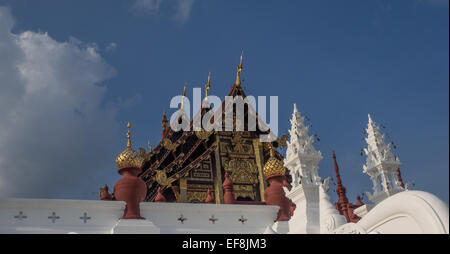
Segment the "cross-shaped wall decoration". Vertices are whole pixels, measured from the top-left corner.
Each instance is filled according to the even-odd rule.
[[[239,221],[243,224],[245,224],[246,220],[247,221],[246,217],[245,219],[243,215],[241,215],[241,217],[237,220]]]
[[[179,218],[177,220],[181,222],[181,224],[184,224],[184,221],[188,219],[182,216],[184,215],[182,213]]]
[[[24,215],[23,211],[19,211],[19,214],[13,217],[19,220],[19,221],[23,221],[22,220],[27,218],[28,217]]]
[[[216,224],[215,223],[218,219],[213,216],[215,215],[212,215],[210,219],[209,217],[209,221],[213,222],[212,223],[212,224]]]
[[[85,224],[88,222],[86,221],[92,218],[90,217],[88,217],[86,212],[84,212],[83,216],[79,218],[82,219]]]
[[[54,212],[52,212],[52,216],[50,216],[47,218],[52,220],[52,223],[55,223],[56,219],[60,219],[60,217],[55,215],[57,214]]]

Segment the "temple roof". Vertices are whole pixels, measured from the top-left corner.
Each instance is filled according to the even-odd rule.
[[[162,123],[163,127],[162,135],[161,139],[155,148],[149,152],[142,148],[140,150],[140,156],[143,158],[141,178],[147,183],[148,189],[146,200],[152,200],[156,197],[158,188],[165,189],[185,175],[192,169],[196,167],[212,153],[217,148],[217,137],[218,133],[214,131],[206,131],[202,128],[201,131],[193,131],[193,124],[196,119],[203,116],[207,111],[212,110],[204,103],[208,103],[207,100],[203,100],[202,107],[189,122],[190,126],[190,131],[175,131],[170,127],[164,114]],[[236,81],[232,86],[228,95],[232,97],[240,96],[244,99],[246,95],[241,85],[240,76],[242,69],[242,54],[240,64],[237,69]],[[253,114],[256,120],[258,115],[251,105],[244,106],[244,129],[248,130],[248,122],[249,114]],[[218,114],[222,114],[222,119],[225,119],[225,101],[223,101],[219,108],[214,113],[210,121],[214,121],[214,116],[218,118]],[[261,134],[268,134],[270,131],[261,132],[257,127],[255,131],[245,131],[248,132],[254,132],[254,136]],[[206,93],[210,88],[210,74],[205,88]],[[284,158],[276,151],[274,155],[280,159]],[[237,119],[233,119],[234,125]],[[222,120],[222,125],[226,122]],[[183,110],[182,106],[179,111]],[[236,114],[234,110],[232,114]]]

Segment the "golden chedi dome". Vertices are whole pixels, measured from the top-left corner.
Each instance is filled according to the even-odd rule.
[[[263,169],[264,176],[267,178],[268,178],[275,175],[280,175],[284,176],[286,172],[286,171],[284,167],[283,162],[276,158],[274,153],[274,149],[271,143],[270,145],[270,157],[268,161],[266,163]]]
[[[132,149],[131,144],[131,134],[130,129],[131,125],[132,124],[128,123],[127,128],[128,128],[127,137],[128,140],[126,149],[120,154],[118,156],[116,160],[116,163],[119,169],[135,167],[133,168],[140,168],[142,164],[142,161],[139,155],[136,151]]]

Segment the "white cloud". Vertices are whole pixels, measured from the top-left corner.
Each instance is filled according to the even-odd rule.
[[[173,16],[174,19],[182,23],[186,22],[190,17],[194,1],[195,0],[136,0],[132,6],[131,11],[138,13],[149,13],[153,15],[159,14],[161,10],[162,3],[167,3],[171,8],[174,13]]]
[[[130,108],[135,106],[142,102],[142,96],[141,94],[137,94],[134,96],[130,96],[132,97],[126,98],[118,97],[117,104],[118,104],[120,108]]]
[[[98,186],[105,183],[101,179],[102,174],[110,175],[113,171],[102,173],[110,166],[116,152],[112,150],[116,141],[117,124],[115,118],[116,109],[103,106],[103,100],[107,87],[98,85],[115,75],[115,71],[99,54],[96,44],[87,44],[73,38],[66,42],[55,41],[46,33],[27,31],[15,34],[10,31],[15,24],[9,8],[0,7],[0,196],[29,197],[60,197],[67,193],[75,193],[88,182],[99,181]]]
[[[194,1],[195,0],[178,0],[178,2],[176,6],[176,10],[174,18],[179,21],[184,23],[185,22],[189,19]]]
[[[110,43],[106,46],[105,50],[108,52],[114,51],[117,47],[117,44],[113,42],[111,43]]]

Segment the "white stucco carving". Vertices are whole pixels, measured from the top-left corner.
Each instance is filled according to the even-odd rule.
[[[304,123],[304,119],[298,111],[296,104],[294,104],[294,110],[290,121],[291,125],[289,132],[290,137],[287,146],[286,157],[283,164],[288,168],[292,178],[292,188],[290,191],[285,188],[286,196],[294,202],[296,206],[294,213],[289,223],[289,233],[320,233],[320,219],[319,196],[319,188],[321,184],[321,179],[318,174],[318,164],[322,158],[321,152],[316,150],[313,145],[314,140],[314,136],[309,136],[308,132],[308,128]]]
[[[286,167],[289,169],[293,179],[292,183],[293,187],[297,187],[301,183],[319,185],[321,180],[318,174],[318,164],[323,158],[320,151],[316,151],[313,145],[314,140],[314,136],[308,136],[309,127],[304,125],[304,119],[298,111],[295,103],[294,105],[294,111],[290,120],[291,126],[289,133],[290,139],[287,143],[288,145],[284,162]]]
[[[367,234],[367,231],[356,223],[348,223],[339,227],[335,230],[332,232],[335,234]]]
[[[326,178],[323,183],[320,187],[320,202],[319,206],[320,214],[320,233],[324,234],[329,233],[333,233],[333,231],[342,225],[346,223],[345,217],[339,214],[335,207],[331,203],[329,195],[327,193],[329,189],[329,178]]]
[[[363,172],[370,176],[373,187],[373,193],[366,192],[366,194],[370,201],[377,203],[394,194],[404,190],[400,185],[396,173],[396,171],[401,164],[399,159],[394,156],[391,151],[391,144],[386,145],[384,133],[382,135],[379,128],[374,122],[369,114],[368,126],[366,130],[367,136],[365,139],[368,147],[363,150],[367,156],[365,165],[363,165]]]

